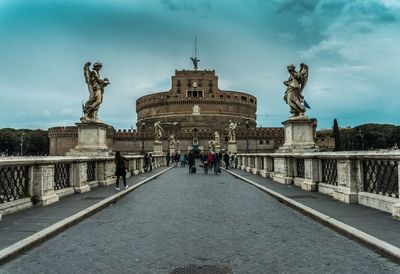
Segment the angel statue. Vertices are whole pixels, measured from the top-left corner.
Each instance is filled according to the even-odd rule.
[[[214,137],[214,144],[215,146],[219,146],[220,144],[220,136],[218,132],[216,131],[215,130]]]
[[[229,142],[235,142],[236,140],[235,130],[237,126],[237,122],[235,122],[235,123],[230,120],[229,119],[228,134]]]
[[[189,58],[192,60],[194,68],[194,70],[197,70],[198,68],[198,62],[200,62],[200,60],[196,57],[194,58]]]
[[[170,146],[171,148],[175,148],[176,140],[174,134],[171,134],[170,137]]]
[[[155,141],[160,141],[161,137],[162,137],[162,133],[163,129],[161,126],[161,121],[157,121],[157,123],[156,121],[154,125],[155,135]]]
[[[83,122],[102,122],[98,119],[97,119],[99,107],[103,100],[104,88],[105,87],[110,84],[109,80],[107,78],[101,79],[99,73],[99,72],[102,67],[102,63],[96,62],[93,66],[93,70],[90,70],[91,63],[87,62],[84,66],[84,72],[85,80],[88,86],[89,94],[89,98],[83,107],[83,116],[80,120]]]
[[[295,66],[292,64],[288,65],[287,68],[290,75],[288,80],[283,82],[287,87],[285,94],[283,98],[290,107],[290,111],[293,115],[290,117],[295,117],[304,116],[305,110],[309,107],[304,98],[302,92],[307,82],[308,78],[308,65],[301,63],[299,72],[295,71]]]

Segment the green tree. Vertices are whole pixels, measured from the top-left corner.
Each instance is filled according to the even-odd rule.
[[[333,136],[335,140],[335,147],[334,151],[340,151],[341,149],[341,144],[340,133],[337,120],[335,117],[333,124]]]

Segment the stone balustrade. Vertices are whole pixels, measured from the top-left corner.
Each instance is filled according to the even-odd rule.
[[[75,193],[81,193],[89,191],[94,187],[115,184],[115,170],[114,157],[82,157],[68,156],[66,157],[12,157],[0,158],[0,220],[3,213],[7,214],[36,205],[43,206],[57,202],[61,197]],[[144,161],[143,156],[125,156],[129,163],[127,173],[127,178],[144,172]],[[166,160],[164,155],[154,155],[153,168],[157,168],[166,165]]]
[[[393,216],[400,218],[399,181],[400,171],[400,153],[395,151],[369,152],[320,152],[298,153],[272,153],[250,154],[237,154],[237,168],[243,170],[266,177],[283,184],[293,184],[307,191],[317,191],[331,196],[335,199],[347,203],[356,203],[392,213]]]

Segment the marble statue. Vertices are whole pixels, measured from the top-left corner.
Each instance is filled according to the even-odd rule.
[[[174,134],[170,135],[170,146],[171,148],[175,148],[175,146],[176,142],[175,137]]]
[[[306,109],[307,105],[304,100],[304,95],[303,97],[302,92],[307,82],[308,78],[308,65],[301,63],[300,65],[300,69],[297,73],[293,64],[288,65],[287,69],[290,75],[288,80],[283,82],[287,87],[285,92],[284,99],[290,108],[290,112],[292,113],[292,117],[297,117],[304,116]]]
[[[97,122],[102,122],[98,118],[98,111],[101,104],[103,100],[104,88],[111,83],[109,81],[107,78],[101,79],[99,72],[102,67],[102,63],[96,62],[93,66],[93,70],[90,70],[91,63],[87,62],[84,66],[84,72],[85,80],[88,86],[89,94],[89,98],[85,104],[83,108],[83,116],[80,120],[84,123]]]
[[[162,133],[163,129],[161,126],[161,121],[157,121],[157,123],[156,121],[154,125],[155,135],[155,141],[160,141],[161,137],[162,137]]]
[[[213,142],[215,146],[220,146],[220,136],[218,132],[216,131],[215,130],[214,137],[214,142]]]
[[[235,142],[236,140],[235,130],[237,126],[237,122],[235,122],[235,123],[230,120],[229,119],[228,134],[229,142]]]

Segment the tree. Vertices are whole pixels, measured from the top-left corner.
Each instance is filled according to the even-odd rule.
[[[10,128],[4,128],[0,130],[0,154],[11,155],[20,155],[21,151],[21,140],[22,142],[23,155],[49,155],[49,139],[47,135],[47,131],[42,130],[38,130],[20,129],[18,130]],[[20,137],[24,134],[23,138]]]
[[[333,136],[335,140],[335,147],[334,151],[340,151],[341,149],[340,130],[339,132],[339,129],[337,120],[335,117],[333,124]]]

